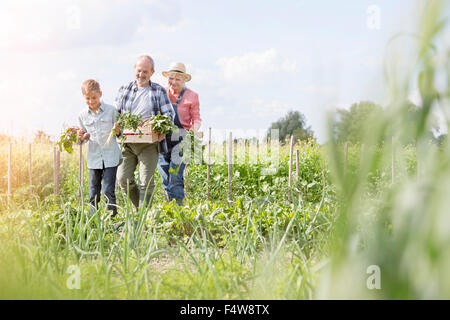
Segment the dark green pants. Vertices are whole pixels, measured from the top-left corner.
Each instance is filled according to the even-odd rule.
[[[119,166],[117,175],[119,184],[124,191],[124,192],[128,192],[130,199],[136,208],[151,205],[150,201],[154,188],[154,175],[158,160],[158,143],[146,144],[148,143],[129,143],[124,145],[123,158],[123,163]],[[137,184],[135,180],[135,169],[139,165],[138,175],[139,179]]]

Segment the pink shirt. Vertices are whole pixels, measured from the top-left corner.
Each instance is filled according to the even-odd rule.
[[[182,98],[177,107],[178,109],[178,116],[182,125],[185,130],[190,130],[196,121],[201,124],[200,111],[199,103],[198,94],[188,88],[186,88]],[[175,104],[179,94],[173,94],[170,89],[167,90],[170,101]]]

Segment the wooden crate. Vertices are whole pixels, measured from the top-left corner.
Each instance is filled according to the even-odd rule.
[[[158,141],[158,134],[156,134],[152,133],[151,128],[147,127],[141,127],[140,129],[142,133],[142,135],[133,131],[129,130],[124,130],[123,133],[125,137],[125,143],[154,143]]]
[[[151,132],[151,128],[149,127],[141,127],[140,129],[142,133],[142,135],[130,130],[124,130],[123,133],[125,136],[125,143],[154,143],[158,141],[158,134],[152,134]],[[203,137],[203,132],[197,132],[196,137],[200,139],[204,138]]]

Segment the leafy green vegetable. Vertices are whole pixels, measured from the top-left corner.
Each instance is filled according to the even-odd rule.
[[[142,115],[138,114],[132,114],[129,112],[125,112],[127,113],[121,113],[123,114],[118,113],[116,118],[116,122],[119,126],[121,130],[127,129],[133,131],[138,132],[139,135],[142,135],[142,131],[139,128],[139,126],[142,122]],[[109,136],[105,144],[105,145],[109,145],[110,142],[112,138],[116,133],[115,129],[114,125]],[[121,133],[121,144],[123,145],[125,141],[126,137]]]
[[[121,129],[128,129],[140,133],[138,134],[142,134],[142,132],[138,128],[142,121],[142,115],[138,114],[132,114],[129,112],[125,112],[127,113],[118,114],[116,120]],[[115,133],[115,129],[113,128],[112,132]]]
[[[63,149],[69,153],[69,154],[73,153],[73,144],[77,142],[78,141],[77,134],[78,129],[76,128],[68,128],[61,134],[60,138],[57,142],[57,146],[58,145],[61,152],[63,151]]]
[[[132,114],[129,112],[125,112],[127,113],[118,114],[116,120],[117,124],[120,126],[121,130],[127,129],[135,132],[142,136],[142,132],[139,127],[151,126],[153,132],[158,132],[163,134],[167,134],[178,129],[173,123],[169,115],[156,115],[142,122],[142,115],[138,114]],[[114,126],[106,143],[106,146],[115,134],[115,129]],[[121,141],[122,145],[124,144],[126,137],[121,133]]]
[[[177,128],[173,123],[169,115],[165,114],[166,115],[156,115],[152,117],[149,121],[153,131],[158,132],[163,134],[167,134],[171,132],[173,132],[177,130]]]

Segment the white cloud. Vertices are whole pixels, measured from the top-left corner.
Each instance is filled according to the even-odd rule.
[[[363,57],[360,63],[362,67],[364,67],[370,69],[379,69],[383,68],[383,56],[381,55],[368,55],[370,56]]]
[[[214,70],[203,68],[198,67],[198,66],[187,63],[186,66],[186,72],[190,74],[191,74],[192,78],[189,84],[187,85],[191,84],[197,86],[217,86],[217,82],[216,81],[212,81],[212,79],[218,79],[219,76],[216,70]]]
[[[274,100],[272,101],[268,101],[261,99],[254,99],[250,104],[250,108],[248,109],[248,113],[244,113],[243,117],[254,118],[252,117],[267,118],[277,118],[282,116],[286,114],[290,110],[294,109],[294,104]]]
[[[272,48],[261,52],[252,52],[246,53],[240,56],[228,57],[223,57],[216,60],[216,64],[220,66],[223,75],[225,79],[241,82],[263,82],[267,75],[281,72],[288,73],[294,73],[297,69],[297,61],[288,59],[281,56],[276,49]]]
[[[338,89],[336,86],[330,85],[310,85],[298,88],[298,92],[300,93],[317,95],[326,96],[330,96],[334,97],[338,95]]]
[[[225,115],[225,108],[222,106],[215,106],[217,107],[208,108],[204,108],[206,109],[202,110],[202,114],[203,112],[207,115],[213,117],[221,117]]]
[[[172,18],[167,21],[154,21],[154,19],[149,19],[149,17],[144,17],[142,22],[137,29],[135,36],[139,37],[149,33],[175,33],[182,30],[186,28],[194,22],[190,19],[186,18],[182,18],[178,20]]]
[[[53,1],[49,0],[33,1],[20,0],[16,1],[3,1],[0,13],[0,48],[14,51],[21,50],[42,50],[81,47],[102,44],[110,44],[117,45],[127,43],[133,40],[134,36],[144,31],[142,27],[146,20],[148,25],[152,25],[160,31],[170,31],[182,28],[186,21],[181,18],[178,2],[157,0],[147,1],[132,0],[124,1],[119,0],[106,2],[102,0],[79,1]],[[173,24],[174,20],[179,22]]]
[[[162,86],[166,88],[167,86],[167,78],[166,78],[159,72],[155,72],[153,76],[151,77],[151,81],[157,83]]]
[[[72,80],[77,78],[77,72],[73,69],[67,69],[69,70],[61,71],[56,75],[57,79],[62,80]]]

